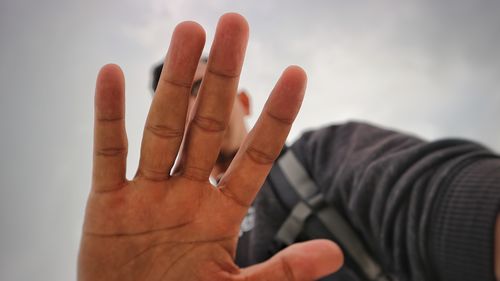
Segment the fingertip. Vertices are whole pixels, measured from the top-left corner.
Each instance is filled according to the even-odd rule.
[[[343,263],[343,255],[341,250],[338,245],[329,240],[319,239],[293,244],[281,251],[266,262],[248,267],[242,271],[242,276],[246,278],[245,280],[261,280],[265,277],[270,280],[317,280],[333,273],[339,270]]]
[[[344,260],[343,254],[339,246],[330,240],[322,239],[299,243],[297,243],[291,246],[290,245],[289,253],[295,253],[295,255],[290,255],[290,257],[296,256],[289,259],[293,262],[296,262],[297,267],[305,270],[304,274],[310,276],[314,276],[316,279],[338,271],[343,264]]]
[[[98,83],[107,81],[111,80],[116,81],[117,79],[120,80],[124,80],[124,77],[123,72],[119,65],[111,63],[110,63],[101,67],[101,68],[98,74]]]
[[[249,27],[247,22],[244,17],[236,13],[227,13],[220,17],[218,22],[214,39],[210,52],[208,66],[209,70],[228,76],[236,77],[240,75],[244,59],[248,41],[249,33]]]
[[[298,92],[303,95],[305,91],[307,84],[307,75],[305,71],[302,67],[296,65],[292,65],[290,66],[289,66],[284,70],[282,75],[283,83],[287,83],[286,84],[290,90],[291,89],[296,90],[293,92]]]
[[[161,76],[163,77],[159,82],[157,91],[162,88],[162,84],[161,80],[166,80],[175,81],[186,85],[190,84],[199,62],[205,43],[206,36],[205,31],[201,25],[193,21],[185,21],[178,24],[175,28],[172,35],[170,45],[166,57],[165,57],[163,69],[168,71],[162,71]]]
[[[124,92],[124,76],[123,72],[120,67],[116,64],[109,63],[103,66],[100,70],[98,74],[96,85],[96,96],[108,95],[112,95],[118,93]]]
[[[292,76],[293,76],[297,79],[307,81],[307,74],[305,70],[301,67],[297,65],[290,65],[283,71],[285,72]]]
[[[276,116],[283,118],[286,120],[294,120],[299,111],[303,101],[305,93],[307,80],[307,76],[304,70],[298,66],[293,65],[286,68],[283,72],[279,80],[275,86],[268,101],[272,108],[272,110]]]
[[[204,29],[201,25],[196,22],[192,21],[184,21],[180,23],[175,27],[173,34],[174,38],[176,36],[182,35],[183,38],[188,38],[192,40],[198,40],[197,44],[198,43],[202,42],[204,44],[206,36],[206,33]]]
[[[249,31],[249,25],[245,17],[244,17],[240,14],[232,12],[230,12],[222,15],[219,20],[218,25],[219,26],[227,26],[232,29],[236,29],[243,32],[247,35],[248,35]]]
[[[124,110],[124,96],[125,80],[124,75],[120,67],[115,64],[106,64],[100,69],[97,80],[96,86],[95,99],[94,99],[96,110],[96,116],[107,115],[113,115],[113,112],[119,112],[120,116]]]
[[[317,243],[318,250],[323,252],[322,255],[326,256],[325,260],[327,260],[331,261],[331,265],[330,265],[333,270],[333,271],[337,271],[340,267],[341,268],[344,263],[344,257],[343,253],[341,249],[337,244],[330,240],[324,239],[320,239],[311,241],[313,243]]]
[[[112,63],[108,63],[101,67],[101,71],[120,71],[121,73],[121,69],[119,65]]]

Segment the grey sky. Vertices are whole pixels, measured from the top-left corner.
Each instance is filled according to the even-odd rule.
[[[151,66],[163,57],[175,24],[183,20],[197,20],[207,29],[207,42],[211,41],[218,16],[225,12],[236,11],[247,17],[251,28],[251,35],[240,85],[250,92],[254,106],[254,115],[248,122],[252,124],[279,74],[288,64],[300,64],[309,74],[308,95],[290,138],[295,138],[306,128],[353,119],[364,120],[418,134],[428,139],[450,136],[471,138],[500,151],[500,56],[500,1],[463,1],[289,1],[169,0],[122,1],[4,0],[0,4],[0,131],[2,135],[0,149],[2,159],[0,173],[0,280],[72,280],[75,275],[77,250],[84,205],[90,182],[93,91],[96,74],[101,65],[110,62],[120,63],[125,72],[127,84],[127,128],[129,136],[129,176],[135,171],[143,122],[148,109]]]

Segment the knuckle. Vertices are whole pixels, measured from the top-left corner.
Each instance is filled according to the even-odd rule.
[[[96,121],[103,123],[113,123],[120,122],[124,121],[124,117],[120,115],[109,114],[101,113],[96,113]]]
[[[138,173],[138,177],[143,178],[149,181],[151,181],[158,182],[167,180],[169,177],[168,171],[156,169],[145,167],[141,167]]]
[[[156,124],[148,124],[145,129],[157,137],[164,139],[175,138],[179,138],[183,136],[183,130],[181,129],[175,129],[164,125]]]
[[[116,183],[109,183],[105,184],[101,183],[94,183],[92,184],[92,188],[93,192],[97,194],[110,193],[121,190],[123,188],[126,186],[126,180],[123,180],[123,181]]]
[[[207,181],[210,175],[210,171],[206,169],[190,166],[188,166],[183,169],[181,176],[192,181],[203,182]]]
[[[266,111],[266,115],[269,117],[273,120],[281,124],[289,126],[293,124],[293,119],[289,118],[285,118],[279,117],[269,111]]]
[[[284,274],[287,281],[298,281],[298,280],[294,274],[293,269],[290,263],[286,257],[284,256],[283,255],[280,259],[280,263]]]
[[[251,160],[252,159],[255,163],[259,164],[266,165],[272,164],[277,156],[278,155],[273,155],[272,153],[266,152],[261,149],[259,149],[255,147],[249,147],[245,152]]]
[[[161,80],[161,82],[167,85],[169,85],[180,88],[186,89],[190,89],[191,87],[191,83],[187,83],[183,81],[179,81],[165,77],[162,77]]]
[[[236,69],[232,70],[231,69],[227,70],[221,70],[210,68],[208,68],[207,71],[209,73],[222,78],[225,79],[234,79],[239,77],[239,73]]]
[[[228,188],[223,184],[224,185],[220,185],[217,190],[225,197],[229,199],[229,200],[233,202],[237,205],[246,209],[250,208],[251,205],[247,204],[236,195],[232,190]]]
[[[102,148],[97,148],[95,151],[95,155],[98,156],[108,157],[125,156],[127,152],[127,148],[125,147],[106,147]]]
[[[194,125],[205,131],[217,133],[217,132],[221,132],[225,131],[226,127],[226,123],[222,121],[214,119],[214,118],[199,116],[201,115],[196,115],[192,121],[193,125]]]

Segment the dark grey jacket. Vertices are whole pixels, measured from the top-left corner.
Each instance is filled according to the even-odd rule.
[[[336,207],[362,238],[366,247],[387,272],[397,280],[482,281],[493,281],[494,227],[500,204],[500,157],[482,146],[468,141],[452,139],[431,142],[427,142],[415,137],[361,123],[349,123],[339,126],[331,126],[306,133],[290,147],[318,186],[324,193],[328,202]],[[269,178],[253,204],[254,221],[248,221],[238,245],[237,264],[244,266],[264,261],[274,254],[273,238],[290,211],[282,202]],[[347,264],[340,272],[323,280],[361,280],[356,271]]]

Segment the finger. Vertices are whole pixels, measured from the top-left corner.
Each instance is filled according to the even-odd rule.
[[[203,48],[205,40],[205,32],[201,26],[193,22],[183,22],[177,26],[173,34],[170,46],[164,64],[154,99],[150,108],[143,135],[138,175],[154,180],[167,179],[177,154],[183,137],[191,85]]]
[[[93,185],[93,190],[99,192],[104,192],[121,188],[126,179],[127,135],[126,137],[124,117],[125,111],[124,78],[121,69],[116,65],[106,65],[100,71],[97,80],[95,98],[94,135]]]
[[[220,182],[218,190],[242,206],[248,206],[252,201],[265,179],[274,161],[280,153],[288,135],[289,131],[301,105],[305,91],[307,78],[305,73],[300,67],[292,66],[286,69],[277,83],[270,96],[255,126],[249,133],[227,171]]]
[[[293,244],[276,255],[266,262],[246,268],[241,271],[241,275],[245,277],[240,279],[251,281],[263,280],[304,281],[309,281],[316,280],[335,272],[343,265],[343,254],[339,247],[334,243],[328,240],[313,240],[306,242]]]
[[[207,181],[216,160],[233,105],[248,39],[248,25],[245,19],[237,14],[225,14],[220,18],[210,53],[206,71],[194,109],[194,113],[187,132],[180,168],[181,175],[191,179]]]

